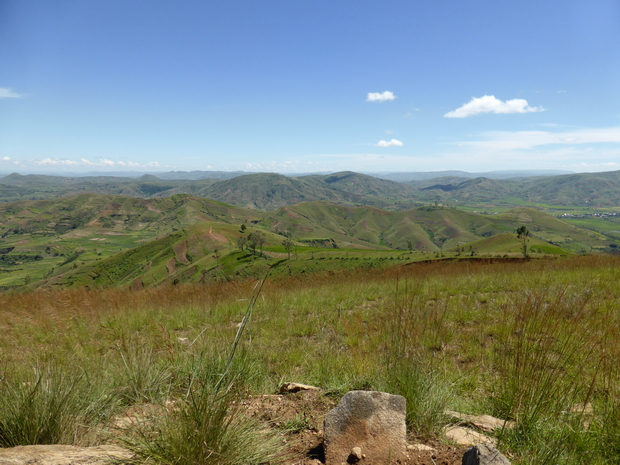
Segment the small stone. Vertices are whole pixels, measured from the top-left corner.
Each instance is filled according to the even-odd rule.
[[[587,415],[591,415],[594,413],[594,409],[592,403],[586,403],[584,404],[575,404],[566,412],[562,412],[565,413],[574,413]]]
[[[483,444],[492,446],[496,446],[496,440],[480,433],[472,429],[463,427],[448,427],[444,433],[447,439],[459,445],[470,446],[478,444]]]
[[[468,449],[465,453],[462,460],[462,465],[510,465],[510,461],[494,447],[488,445],[480,444]]]
[[[490,432],[501,429],[514,427],[514,422],[504,420],[488,415],[470,415],[447,410],[444,413],[463,422],[470,424],[481,430]]]
[[[423,444],[411,444],[407,445],[407,450],[424,451],[435,451],[436,449],[430,446]]]
[[[320,388],[314,386],[297,383],[290,382],[288,383],[284,383],[280,389],[280,393],[295,393],[301,391],[320,391]]]
[[[363,458],[362,449],[359,447],[354,447],[351,451],[348,462],[351,463],[351,458],[353,458],[356,462],[362,459]]]

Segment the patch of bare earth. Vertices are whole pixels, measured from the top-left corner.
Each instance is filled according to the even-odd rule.
[[[209,236],[214,240],[221,243],[228,243],[228,239],[223,235],[219,233],[214,233],[213,230],[212,225],[209,230]]]
[[[318,465],[324,463],[323,436],[323,422],[326,413],[337,405],[337,399],[325,395],[321,392],[315,391],[303,391],[295,393],[276,395],[267,395],[251,397],[240,402],[239,407],[246,411],[247,415],[282,431],[287,436],[288,451],[291,458],[287,463],[294,465]],[[417,441],[411,436],[407,450],[408,460],[401,465],[461,465],[463,455],[468,447],[447,445],[437,441],[433,441],[422,444]]]

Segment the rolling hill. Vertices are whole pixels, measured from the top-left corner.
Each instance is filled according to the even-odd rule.
[[[295,249],[295,254],[310,255],[320,252],[328,258],[346,252],[345,257],[362,256],[402,257],[403,251],[411,253],[409,260],[432,258],[432,254],[456,253],[466,249],[475,254],[519,254],[514,232],[519,225],[526,225],[532,233],[531,246],[543,254],[607,251],[611,241],[608,236],[571,225],[557,218],[531,208],[516,208],[497,215],[481,215],[454,208],[431,206],[395,211],[366,206],[358,207],[323,201],[304,202],[265,213],[185,194],[153,199],[91,194],[82,194],[54,200],[0,203],[0,287],[9,288],[22,286],[75,285],[152,285],[165,282],[204,280],[252,274],[255,267],[264,266],[264,260],[240,246],[254,232],[263,232],[265,256],[272,265],[287,256],[283,243],[288,237]],[[299,273],[309,269],[310,262],[295,262]],[[284,180],[283,190],[294,188]]]
[[[371,206],[393,210],[402,210],[427,204],[443,204],[469,206],[485,204],[505,207],[521,206],[597,208],[614,207],[620,204],[620,171],[601,173],[589,173],[505,179],[459,177],[459,172],[442,173],[456,175],[405,182],[397,182],[348,171],[326,175],[314,175],[290,177],[272,173],[237,174],[228,176],[218,173],[193,180],[172,178],[164,180],[151,175],[146,175],[136,179],[103,176],[75,178],[66,177],[12,174],[0,179],[0,201],[48,199],[85,193],[120,195],[142,198],[162,198],[180,194],[191,194],[251,209],[267,211],[304,202],[324,200],[344,205]],[[193,177],[201,177],[200,173],[193,173]]]

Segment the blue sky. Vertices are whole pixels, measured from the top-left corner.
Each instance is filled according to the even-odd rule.
[[[46,172],[218,170],[293,172],[353,171],[372,172],[459,170],[558,169],[578,172],[620,170],[620,4],[617,0],[421,1],[270,1],[48,0],[0,0],[0,172]]]

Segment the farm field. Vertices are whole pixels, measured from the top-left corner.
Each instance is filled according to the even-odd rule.
[[[322,415],[349,389],[376,389],[404,395],[408,401],[408,442],[432,444],[441,453],[455,453],[443,438],[443,428],[454,421],[445,411],[484,414],[515,422],[515,426],[495,433],[499,449],[515,463],[617,463],[620,459],[619,413],[620,405],[619,339],[620,257],[600,255],[524,261],[516,263],[449,261],[399,264],[391,267],[322,272],[198,284],[164,285],[139,289],[51,289],[28,293],[0,294],[0,350],[2,357],[0,436],[4,446],[42,442],[82,444],[121,443],[151,463],[177,463],[166,451],[188,454],[182,463],[192,463],[192,455],[216,447],[221,455],[214,463],[309,463],[320,438]],[[291,381],[319,386],[323,393],[315,399],[288,397],[301,403],[280,418],[272,412],[250,415],[242,402],[277,393],[282,383]],[[258,459],[239,458],[226,448],[227,434],[244,438],[237,453],[262,454]],[[119,418],[145,414],[150,421],[128,423],[119,428]],[[207,412],[214,421],[208,425],[195,423]],[[174,431],[201,431],[183,439]]]

